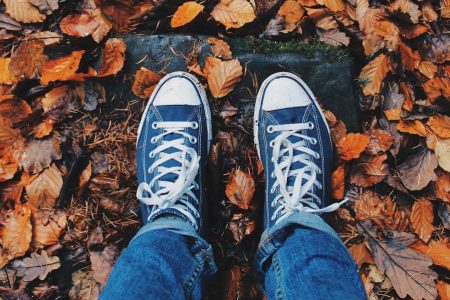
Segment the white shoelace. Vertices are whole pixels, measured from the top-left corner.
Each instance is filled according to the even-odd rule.
[[[314,124],[312,122],[302,123],[278,125],[269,125],[267,128],[268,133],[277,132],[281,133],[269,143],[273,149],[272,163],[274,164],[274,171],[270,176],[276,179],[270,190],[271,194],[275,192],[278,185],[280,193],[274,198],[271,204],[272,207],[279,205],[270,218],[277,223],[284,219],[296,211],[313,212],[311,213],[332,212],[348,200],[346,199],[340,202],[332,204],[326,207],[320,208],[322,202],[321,198],[313,193],[313,187],[315,186],[320,190],[323,188],[320,182],[316,179],[317,174],[321,174],[321,169],[312,161],[311,156],[319,160],[320,154],[306,147],[305,141],[309,141],[312,144],[317,144],[317,139],[298,133],[302,130],[310,130],[314,128]],[[302,168],[291,170],[291,165],[298,162],[304,165]],[[294,177],[293,185],[287,185],[290,176]],[[298,141],[294,143],[289,140],[289,137],[297,137]],[[300,153],[294,155],[294,150]]]
[[[149,153],[150,159],[158,155],[160,157],[148,168],[147,172],[151,174],[155,171],[157,175],[153,177],[149,183],[143,182],[139,184],[137,191],[137,198],[147,205],[158,206],[149,217],[150,218],[161,209],[171,208],[177,210],[189,219],[196,229],[198,228],[196,217],[199,218],[199,213],[192,203],[187,200],[189,196],[197,206],[199,201],[191,189],[198,189],[200,185],[194,180],[198,173],[200,158],[195,149],[187,146],[185,142],[185,137],[193,144],[197,144],[197,139],[185,131],[186,128],[198,129],[198,122],[155,122],[151,125],[154,129],[161,128],[165,130],[162,133],[152,138],[151,143],[156,144],[161,138],[162,142],[154,150]],[[175,182],[171,181],[166,181],[161,178],[169,174],[175,174],[177,178]],[[172,167],[164,167],[161,165],[170,160],[176,160],[179,164]],[[176,134],[182,137],[165,142],[163,138],[170,134]],[[166,153],[168,148],[174,148],[178,150],[172,153]],[[158,190],[154,191],[155,183],[158,183]],[[146,197],[144,192],[147,192],[150,196]]]

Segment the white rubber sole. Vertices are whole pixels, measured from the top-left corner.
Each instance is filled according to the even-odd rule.
[[[147,104],[143,114],[138,128],[137,139],[139,141],[139,136],[143,126],[145,122],[145,117],[149,109],[152,104],[157,93],[163,84],[172,78],[177,77],[183,77],[191,81],[195,86],[200,96],[201,102],[203,106],[205,111],[207,130],[207,135],[208,139],[207,146],[208,154],[209,152],[212,140],[212,122],[211,113],[206,93],[203,87],[196,77],[186,72],[179,71],[177,72],[173,72],[165,76],[160,80],[152,94]]]
[[[328,133],[330,133],[330,129],[321,108],[314,95],[310,89],[302,79],[298,76],[292,73],[288,72],[279,72],[273,74],[264,80],[261,86],[257,95],[254,112],[253,127],[254,125],[254,141],[257,151],[259,159],[261,160],[259,145],[258,131],[259,127],[259,114],[261,109],[262,103],[262,97],[267,86],[272,80],[278,77],[287,77],[299,83],[300,85],[306,92],[313,102],[317,107],[322,117],[325,122]]]

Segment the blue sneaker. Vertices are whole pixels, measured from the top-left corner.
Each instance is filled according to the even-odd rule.
[[[143,115],[138,130],[136,158],[137,162],[138,180],[137,198],[141,201],[141,209],[143,220],[145,224],[163,216],[177,216],[192,225],[200,233],[205,219],[206,208],[205,193],[205,177],[207,157],[212,137],[211,115],[206,94],[202,86],[194,76],[184,72],[174,72],[162,78],[150,98]]]
[[[264,166],[266,183],[266,190],[264,214],[264,228],[270,227],[298,211],[317,213],[329,212],[338,208],[341,203],[330,204],[330,186],[332,167],[333,153],[329,127],[319,105],[308,86],[296,75],[285,72],[280,72],[272,75],[263,82],[257,97],[254,116],[254,137],[259,157]]]

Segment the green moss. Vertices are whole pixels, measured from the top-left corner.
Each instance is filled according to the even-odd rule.
[[[350,58],[348,51],[344,48],[340,47],[336,47],[319,42],[311,44],[307,44],[299,41],[294,40],[282,42],[273,41],[251,37],[247,37],[245,38],[239,39],[239,47],[257,52],[264,53],[289,52],[297,52],[307,56],[314,56],[319,53],[335,57],[339,60],[349,60]]]

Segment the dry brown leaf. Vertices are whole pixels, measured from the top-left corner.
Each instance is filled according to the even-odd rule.
[[[67,219],[65,211],[52,211],[50,212],[46,211],[34,210],[31,217],[32,225],[32,234],[33,232],[32,241],[34,246],[42,248],[44,246],[50,246],[55,244],[59,242],[59,238],[61,234],[66,227],[67,223]]]
[[[351,171],[350,180],[353,184],[363,187],[367,187],[371,186],[380,182],[388,175],[389,169],[386,161],[388,155],[384,154],[377,156],[370,156],[363,154],[359,158],[355,160],[354,165]]]
[[[421,15],[421,11],[419,10],[419,6],[413,2],[409,0],[395,0],[394,2],[389,5],[388,9],[392,11],[399,11],[406,14],[409,14],[411,21],[415,24],[417,24]]]
[[[439,295],[441,300],[450,300],[450,284],[447,283],[443,281],[438,281],[437,286],[438,293]],[[447,18],[449,18],[450,16],[450,12],[447,12]]]
[[[399,42],[399,49],[401,60],[403,66],[406,70],[413,71],[418,68],[421,59],[419,54],[418,51],[413,51],[412,49],[402,42]]]
[[[381,213],[379,217],[375,218],[374,222],[375,221],[377,225],[384,229],[397,231],[401,232],[405,231],[409,231],[410,223],[407,215],[405,211],[398,209],[395,202],[391,197],[387,197],[384,201],[381,207]]]
[[[104,77],[112,75],[116,75],[123,67],[125,62],[125,57],[126,45],[123,39],[112,38],[108,39],[102,51],[102,58],[98,75],[100,77]]]
[[[43,42],[47,46],[54,45],[60,43],[62,39],[62,35],[59,34],[55,32],[47,31],[43,31],[41,32],[36,32],[29,35],[28,34],[28,38],[31,40],[38,40]]]
[[[389,109],[391,110],[387,110],[383,111],[387,119],[387,120],[392,121],[397,121],[401,119],[402,109]]]
[[[321,41],[327,44],[334,46],[342,46],[340,45],[348,46],[350,42],[350,38],[343,32],[342,32],[337,29],[333,29],[325,32],[321,32],[321,31],[318,32],[320,40]]]
[[[10,72],[9,67],[11,60],[11,58],[0,58],[0,83],[3,84],[11,85],[12,84],[15,82],[15,78],[14,77]]]
[[[365,263],[367,263],[371,265],[375,263],[374,262],[371,256],[369,251],[364,243],[360,243],[352,246],[348,249],[349,252],[357,264],[359,269]]]
[[[331,177],[331,181],[332,197],[339,200],[344,198],[345,186],[344,182],[345,180],[345,166],[341,166],[337,167],[333,172]]]
[[[450,138],[450,117],[445,115],[435,115],[430,118],[427,123],[426,123],[437,136],[445,139]]]
[[[62,175],[58,168],[53,164],[48,168],[46,169],[37,176],[30,184],[26,186],[26,190],[28,197],[28,202],[31,206],[39,209],[44,208],[53,208],[55,205],[60,193],[63,184],[63,180]]]
[[[112,24],[106,19],[102,15],[100,9],[96,9],[93,11],[86,11],[82,14],[69,15],[62,19],[60,23],[60,27],[62,32],[69,35],[77,37],[84,37],[91,36],[95,42],[100,43],[112,28]]]
[[[75,300],[95,300],[99,298],[101,288],[99,283],[93,278],[93,271],[86,271],[82,269],[72,273],[72,286],[69,292],[70,299]]]
[[[430,102],[434,102],[438,97],[442,96],[445,98],[449,99],[450,97],[450,79],[448,78],[435,77],[435,78],[430,79],[426,82],[423,84],[423,88],[428,97],[430,101]]]
[[[433,208],[431,203],[427,198],[422,198],[419,200],[415,201],[412,207],[411,218],[411,223],[415,233],[417,234],[420,239],[427,243],[431,236],[434,229],[433,222]]]
[[[252,22],[256,17],[253,6],[246,0],[222,0],[212,9],[211,16],[218,22],[224,25],[226,29],[233,28],[239,28],[248,23]]]
[[[227,184],[225,192],[228,198],[232,203],[236,205],[242,209],[248,209],[254,194],[255,190],[255,183],[252,176],[248,173],[238,169],[231,171],[230,177]]]
[[[383,20],[386,15],[386,11],[382,8],[366,8],[366,4],[368,6],[368,0],[358,0],[357,5],[357,11],[356,15],[360,30],[367,35],[373,32],[375,27],[377,23]]]
[[[423,124],[420,120],[400,120],[398,124],[397,123],[397,128],[400,132],[404,132],[415,135],[418,135],[422,137],[425,137],[427,133],[426,130],[425,126]]]
[[[136,73],[132,88],[133,93],[140,98],[144,99],[148,99],[151,95],[156,86],[161,78],[161,76],[154,72],[142,66]]]
[[[422,6],[422,15],[424,20],[428,22],[432,22],[438,19],[438,15],[433,8],[433,7],[430,2],[425,2]]]
[[[204,7],[203,5],[199,4],[194,1],[188,1],[179,6],[174,14],[171,19],[171,27],[174,28],[180,27],[185,25],[191,22],[199,13],[203,11]]]
[[[234,88],[235,84],[239,82],[243,74],[242,66],[239,61],[235,59],[236,60],[223,61],[218,65],[209,70],[207,78],[209,88],[211,93],[214,98],[220,98],[225,96],[229,94]]]
[[[36,138],[42,138],[48,136],[53,130],[54,121],[51,119],[47,119],[42,122],[34,127],[33,129],[33,133]]]
[[[108,278],[114,264],[119,254],[117,246],[113,245],[109,245],[102,251],[94,251],[90,252],[90,258],[92,266],[93,275],[94,279],[98,282],[103,286],[106,282]]]
[[[382,37],[385,42],[386,43],[383,43],[388,49],[392,51],[396,51],[398,47],[399,43],[399,30],[395,24],[391,22],[383,20],[384,21],[377,22],[374,26],[374,31],[370,35],[374,34],[379,36]],[[371,51],[375,52],[375,49]]]
[[[450,18],[450,1],[448,0],[441,0],[440,3],[440,12],[442,17],[445,18]]]
[[[38,9],[34,6],[27,0],[4,0],[6,8],[6,12],[14,19],[20,22],[27,23],[32,23],[41,22],[45,20],[46,16],[40,13]]]
[[[331,11],[335,12],[340,11],[344,11],[346,10],[346,6],[344,1],[342,0],[316,0],[318,4],[324,5]]]
[[[326,8],[307,8],[308,7],[305,8],[309,16],[309,18],[313,20],[316,26],[317,27],[326,31],[334,29],[339,27],[338,23],[335,19]]]
[[[305,13],[305,9],[295,0],[286,0],[282,5],[277,13],[277,17],[282,17],[284,21],[284,29],[280,32],[287,33],[292,32],[297,28],[300,23],[300,21]]]
[[[364,134],[354,133],[349,133],[338,142],[336,146],[337,150],[337,154],[340,159],[348,161],[359,157],[361,153],[365,150],[369,142],[369,136]]]
[[[10,72],[14,76],[18,78],[23,76],[30,79],[36,76],[40,71],[43,65],[47,62],[48,58],[44,53],[44,48],[45,44],[43,41],[35,40],[27,41],[19,44],[12,55],[10,63],[8,67]]]
[[[424,60],[420,62],[418,69],[420,73],[421,73],[430,79],[433,78],[438,69],[436,65],[432,64],[434,63],[428,60]]]
[[[297,0],[297,2],[298,2],[303,6],[309,7],[311,6],[315,6],[319,4],[315,1],[317,0]]]
[[[42,107],[44,111],[48,117],[54,120],[61,120],[69,116],[78,110],[85,101],[85,93],[83,85],[75,85],[71,84],[69,85],[65,85],[59,86],[53,89],[49,92],[45,94],[41,101]]]
[[[425,148],[416,153],[408,157],[408,158],[403,164],[398,167],[399,175],[403,183],[407,189],[412,191],[421,190],[426,186],[427,186],[429,182],[437,179],[436,175],[434,170],[438,165],[437,159],[434,153]]]
[[[404,101],[402,107],[402,108],[412,112],[414,104],[415,100],[415,96],[414,93],[409,84],[404,82],[400,82],[399,86],[401,90],[404,97]]]
[[[50,15],[59,8],[59,0],[29,0],[30,3],[38,8],[39,10],[47,15]]]
[[[41,79],[41,83],[45,85],[53,81],[65,81],[74,79],[76,76],[76,71],[78,70],[81,59],[85,51],[81,50],[82,51],[74,51],[71,55],[47,62],[42,69]]]
[[[450,203],[450,173],[446,172],[442,174],[437,178],[435,186],[436,186],[436,197],[446,202]]]
[[[18,169],[18,165],[8,149],[4,149],[3,151],[0,151],[1,156],[0,157],[0,182],[3,182],[13,178]]]
[[[372,129],[367,132],[369,136],[369,141],[367,146],[365,150],[365,153],[372,155],[376,155],[381,154],[387,151],[392,145],[394,141],[394,137],[388,132],[384,130],[378,129]]]
[[[40,173],[43,169],[47,168],[51,164],[53,160],[58,160],[62,158],[59,142],[56,138],[52,137],[46,139],[32,140],[26,143],[15,152],[14,156],[20,167],[22,167],[27,173],[33,174]]]
[[[427,245],[421,241],[418,241],[410,246],[415,250],[430,257],[433,261],[434,266],[435,265],[441,266],[450,271],[450,242],[448,237],[444,239],[439,241],[433,241],[435,240],[430,241],[429,245]]]
[[[450,139],[441,139],[438,138],[435,145],[434,149],[439,166],[443,169],[448,172],[450,172]]]
[[[23,277],[22,281],[28,282],[32,281],[37,278],[44,280],[51,271],[58,269],[61,265],[60,261],[58,256],[49,257],[46,251],[44,250],[39,254],[35,252],[31,253],[31,257],[24,258],[23,260],[18,260],[13,262],[13,268],[17,270],[17,277]]]
[[[374,95],[380,92],[381,86],[385,77],[389,71],[389,58],[386,54],[381,54],[371,61],[365,66],[363,68],[360,73],[359,80],[363,86],[363,92],[366,96],[370,95]]]
[[[373,219],[380,216],[383,204],[380,198],[375,192],[369,190],[361,194],[356,201],[354,206],[356,219],[360,221],[367,219]]]
[[[2,246],[0,253],[0,268],[2,268],[11,260],[19,256],[23,256],[28,249],[31,241],[31,235],[32,237],[30,220],[31,210],[28,204],[21,204],[20,202],[16,202],[13,210],[8,210],[2,209],[0,212],[0,235],[0,242]]]
[[[230,47],[226,41],[212,37],[209,37],[208,40],[212,53],[215,57],[219,57],[225,59],[232,59],[232,53]]]
[[[221,59],[215,57],[209,56],[205,58],[205,60],[204,67],[202,71],[204,74],[207,79],[207,77],[208,75],[213,68],[220,65],[222,61]]]

